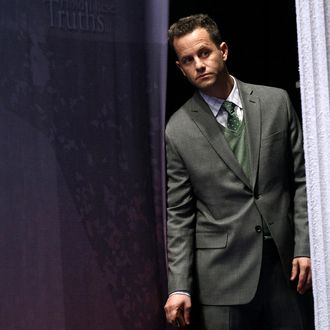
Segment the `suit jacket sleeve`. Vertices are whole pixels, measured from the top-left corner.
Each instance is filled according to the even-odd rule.
[[[192,187],[186,167],[175,145],[174,137],[169,132],[167,128],[165,137],[166,143],[167,173],[168,190],[167,188],[167,240],[168,262],[168,289],[169,293],[180,290],[185,291],[192,292],[192,272],[194,255],[195,211],[195,204]]]
[[[286,92],[286,100],[289,111],[288,114],[289,118],[290,138],[289,140],[291,145],[289,147],[291,150],[292,159],[293,183],[292,181],[293,190],[292,194],[293,210],[294,238],[295,247],[294,250],[294,257],[305,256],[310,256],[309,238],[307,214],[306,182],[305,177],[305,171],[303,147],[303,141],[302,132],[299,120],[288,96]]]

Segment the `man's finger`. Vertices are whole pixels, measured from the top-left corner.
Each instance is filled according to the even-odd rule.
[[[312,287],[312,272],[310,268],[308,274],[308,275],[306,283],[308,287],[306,288],[309,289]]]
[[[177,312],[176,321],[177,322],[177,326],[182,327],[186,326],[187,322],[186,324],[184,313],[182,308],[179,308]]]
[[[306,268],[302,267],[300,269],[298,282],[297,287],[297,291],[301,294],[303,294],[304,293],[306,289],[305,289],[307,278]]]
[[[298,272],[298,262],[295,258],[292,263],[292,267],[291,276],[290,280],[292,281],[296,279]]]
[[[185,306],[184,313],[184,320],[187,325],[191,324],[190,323],[190,313],[191,307],[189,306]]]

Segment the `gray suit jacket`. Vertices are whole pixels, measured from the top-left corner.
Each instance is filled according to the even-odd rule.
[[[247,178],[228,145],[218,123],[207,105],[197,92],[170,119],[166,128],[166,140],[168,191],[167,227],[168,249],[168,279],[169,293],[179,290],[186,290],[191,292],[195,289],[201,303],[211,305],[232,305],[248,303],[253,297],[258,284],[262,255],[263,236],[259,229],[262,224],[262,217],[267,224],[278,249],[285,272],[289,278],[293,256],[309,256],[309,247],[305,184],[305,176],[301,129],[296,115],[286,92],[276,88],[247,84],[237,81],[244,111],[251,164],[251,177]]]

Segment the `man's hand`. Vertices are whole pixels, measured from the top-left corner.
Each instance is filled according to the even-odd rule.
[[[164,307],[166,315],[167,321],[171,324],[178,327],[178,326],[182,326],[184,327],[190,323],[191,298],[192,297],[182,294],[177,293],[179,294],[174,294],[169,297]],[[182,313],[182,316],[183,324],[180,325],[179,321],[180,313]]]
[[[304,294],[306,291],[312,287],[312,280],[311,265],[311,261],[309,257],[298,257],[293,259],[292,266],[291,278],[289,279],[292,281],[298,279],[297,290],[300,294]]]

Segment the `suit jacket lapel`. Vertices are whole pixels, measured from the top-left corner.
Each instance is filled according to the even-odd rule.
[[[229,146],[219,126],[219,123],[217,122],[208,106],[202,98],[198,92],[196,92],[192,99],[191,107],[190,111],[191,117],[194,121],[202,133],[211,145],[216,152],[222,159],[226,164],[236,175],[240,180],[244,182],[247,186],[251,187],[251,184],[249,180],[246,176],[237,160]]]
[[[236,79],[242,102],[246,125],[247,139],[250,153],[251,171],[251,180],[252,188],[254,189],[258,173],[259,161],[260,148],[261,128],[261,118],[260,105],[259,98],[253,94],[253,89],[249,86],[243,83]]]

